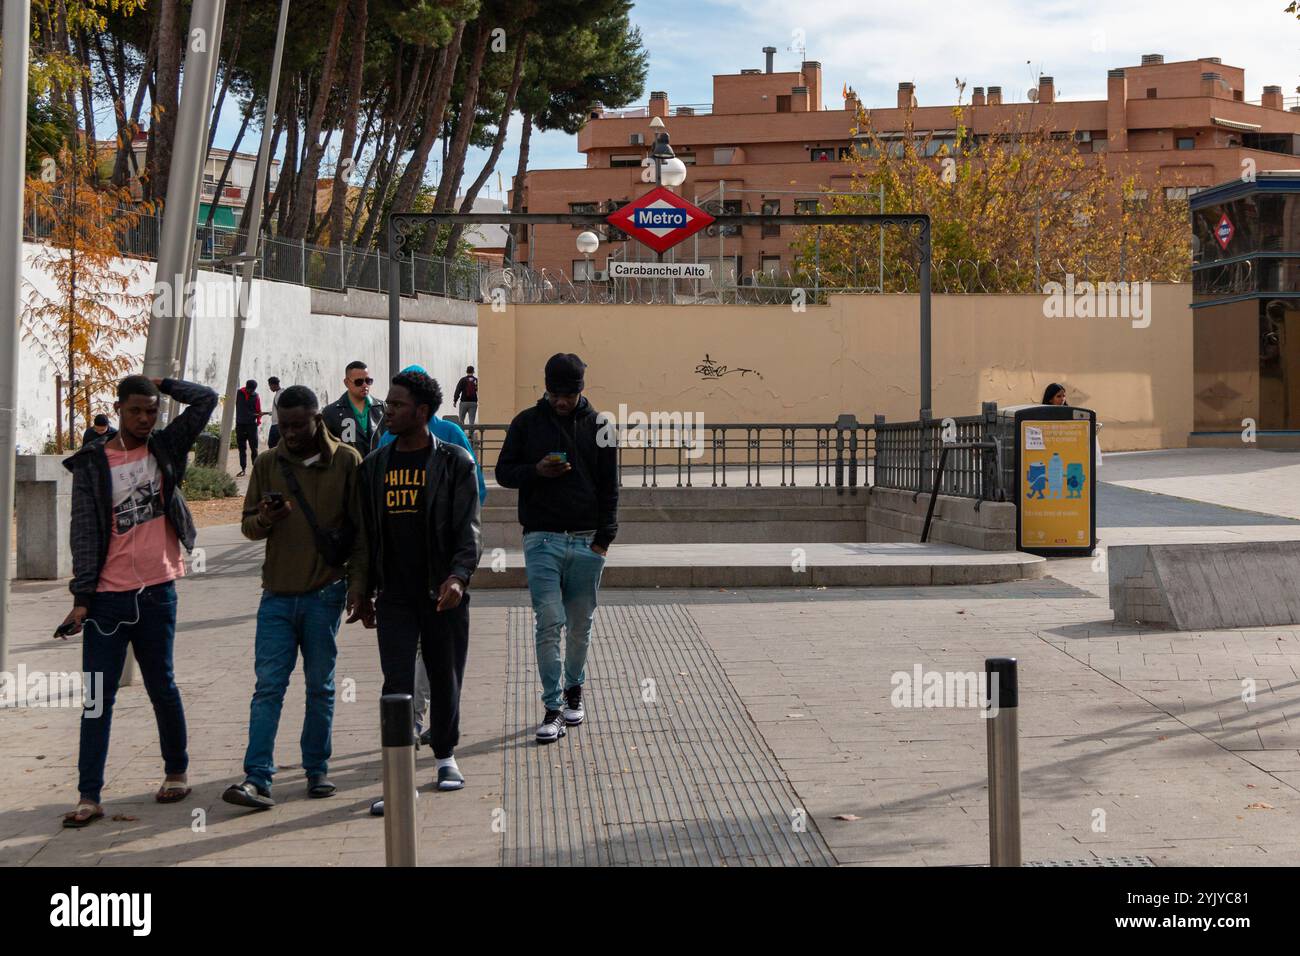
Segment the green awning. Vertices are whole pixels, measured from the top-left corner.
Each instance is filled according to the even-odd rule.
[[[214,226],[233,228],[237,227],[234,211],[230,206],[218,205],[213,220]],[[211,205],[201,202],[198,219],[199,225],[206,225]]]

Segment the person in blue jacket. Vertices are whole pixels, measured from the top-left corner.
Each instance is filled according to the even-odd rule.
[[[457,445],[467,450],[477,466],[478,464],[474,450],[466,434],[458,424],[436,417],[436,408],[435,415],[429,422],[429,430],[437,440]],[[480,466],[477,471],[480,505],[486,501],[487,491],[482,469]],[[408,366],[400,371],[405,372],[419,372],[423,374],[429,374],[426,369],[417,364]],[[386,433],[381,437],[377,448],[381,448],[395,440],[393,435]]]
[[[422,734],[423,716],[430,700],[431,690],[426,669],[419,655],[419,649],[417,645],[416,674],[414,694],[415,732],[426,746],[432,745],[428,730]],[[466,449],[478,465],[474,450],[464,431],[455,423],[436,417],[437,408],[429,422],[429,430],[437,440],[454,444]],[[480,505],[486,500],[487,491],[481,466],[477,471]],[[395,440],[395,435],[385,432],[376,447],[381,448]],[[383,800],[378,800],[371,806],[371,814],[378,816],[383,814]],[[427,375],[428,371],[418,364],[405,367],[402,372],[419,372]]]

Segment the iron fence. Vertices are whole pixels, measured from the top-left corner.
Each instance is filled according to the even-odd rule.
[[[695,427],[648,425],[618,429],[618,471],[620,487],[765,487],[868,488],[871,474],[872,426],[843,415],[836,423],[727,423]],[[494,469],[508,425],[476,424],[466,428],[477,459],[489,473]]]
[[[873,482],[877,486],[921,493],[933,491],[942,451],[948,450],[939,487],[940,494],[984,500],[1006,500],[1003,440],[997,431],[997,403],[984,403],[982,412],[976,416],[930,418],[901,422],[887,422],[883,416],[876,416],[873,426],[875,448]]]

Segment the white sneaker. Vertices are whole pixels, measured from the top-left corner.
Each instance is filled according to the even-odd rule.
[[[566,735],[567,730],[560,710],[547,710],[544,719],[537,729],[536,738],[539,743],[551,743]]]
[[[582,685],[577,685],[565,691],[564,696],[565,702],[561,711],[562,717],[567,725],[574,726],[581,724],[585,718],[585,712],[582,697]]]

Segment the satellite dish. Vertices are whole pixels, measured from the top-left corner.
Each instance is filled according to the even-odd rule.
[[[1039,95],[1037,88],[1030,88],[1027,92],[1027,97],[1030,102],[1037,102]]]

